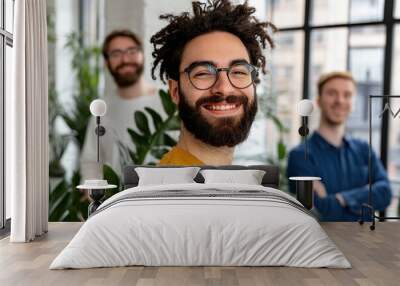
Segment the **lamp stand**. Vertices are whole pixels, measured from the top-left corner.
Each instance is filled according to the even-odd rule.
[[[93,214],[101,204],[102,202],[102,200],[105,194],[105,189],[89,189],[89,195],[92,200],[93,201],[89,204],[88,211],[88,216],[92,216],[90,215]]]
[[[89,196],[92,200],[92,201],[89,206],[88,211],[88,215],[90,216],[100,205],[105,194],[105,189],[89,189]],[[106,131],[104,126],[103,126],[99,123],[101,123],[100,116],[96,116],[96,124],[97,126],[95,130],[95,134],[97,135],[97,162],[99,165],[100,161],[100,150],[99,152],[100,146],[100,137],[104,135]]]
[[[305,147],[305,160],[307,160],[308,156],[308,152],[307,137],[309,133],[308,122],[308,120],[306,116],[302,116],[302,124],[298,131],[299,135],[304,139]]]
[[[369,184],[369,190],[368,203],[362,204],[361,209],[361,218],[359,219],[359,223],[361,226],[364,222],[364,215],[367,214],[372,221],[372,223],[370,226],[370,230],[375,230],[376,220],[381,221],[390,220],[392,219],[399,220],[400,216],[394,217],[386,217],[385,215],[381,216],[381,215],[377,216],[375,213],[375,209],[373,205],[372,198],[372,139],[372,98],[379,98],[383,99],[383,102],[389,102],[389,98],[400,98],[400,95],[369,95],[368,100],[368,106],[369,110],[368,114],[369,118],[369,146],[368,165],[369,181],[368,186]],[[383,116],[388,116],[387,113],[384,113]]]
[[[96,116],[96,122],[97,126],[95,130],[95,134],[97,135],[97,163],[101,162],[100,161],[100,150],[99,152],[100,144],[100,136],[102,136],[104,135],[106,131],[104,126],[100,125],[100,116]]]

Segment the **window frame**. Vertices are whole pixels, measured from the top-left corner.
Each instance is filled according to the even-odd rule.
[[[339,28],[345,28],[350,29],[354,27],[379,26],[383,26],[385,29],[385,41],[383,67],[383,94],[387,95],[391,94],[391,83],[393,50],[394,40],[394,29],[396,25],[400,24],[400,18],[396,19],[395,10],[395,5],[400,5],[400,3],[395,3],[395,1],[399,2],[400,0],[385,0],[384,3],[383,19],[382,20],[347,23],[329,24],[316,25],[312,24],[312,20],[313,0],[305,0],[305,4],[304,21],[302,26],[291,27],[279,29],[279,32],[304,31],[304,49],[303,60],[304,64],[303,73],[303,79],[302,98],[307,100],[310,96],[310,75],[311,53],[311,33],[316,30],[320,29]],[[384,113],[382,117],[380,143],[380,157],[384,167],[387,169],[388,163],[389,135],[389,118],[388,113]],[[390,98],[384,97],[382,100],[382,109],[385,105],[385,104],[390,102]],[[349,62],[347,59],[347,69],[349,69]],[[384,216],[384,212],[380,212],[380,216]],[[351,5],[351,1],[349,1],[349,5]]]
[[[386,41],[384,50],[383,77],[383,94],[390,94],[391,90],[391,81],[394,35],[394,29],[395,25],[400,23],[400,19],[396,19],[394,14],[395,0],[385,0],[384,3],[383,20],[348,23],[331,24],[321,25],[312,25],[312,18],[313,0],[305,0],[305,5],[304,22],[302,26],[293,27],[280,29],[279,32],[303,31],[304,35],[304,58],[302,98],[307,100],[310,96],[310,85],[309,81],[310,75],[311,53],[311,33],[316,30],[321,29],[346,28],[350,29],[354,27],[377,26],[383,26],[385,29],[385,37]],[[382,129],[380,141],[380,157],[385,168],[387,168],[388,159],[389,129],[389,118],[386,112],[382,118]],[[385,97],[382,102],[382,108],[390,99]],[[349,67],[349,63],[347,63],[347,67]]]
[[[5,80],[6,68],[6,46],[13,47],[13,34],[6,30],[6,17],[5,13],[6,9],[6,5],[5,0],[0,0],[1,9],[0,11],[1,15],[0,28],[0,64],[1,62],[0,71],[0,236],[6,235],[10,229],[10,219],[6,219],[6,200],[5,177],[5,130],[6,126],[5,121],[5,102],[6,84]],[[12,0],[13,10],[14,13],[15,1],[16,0]]]

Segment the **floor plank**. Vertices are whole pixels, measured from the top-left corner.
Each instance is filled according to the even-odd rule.
[[[353,269],[315,269],[280,267],[128,267],[76,270],[64,270],[50,271],[48,267],[52,261],[71,239],[81,226],[81,223],[49,223],[49,233],[31,243],[10,243],[8,238],[0,240],[0,285],[4,286],[29,285],[55,285],[59,286],[86,285],[125,285],[148,286],[178,286],[182,285],[209,286],[221,285],[234,286],[297,285],[315,286],[324,285],[342,285],[383,286],[399,285],[398,273],[400,273],[400,222],[394,222],[378,223],[376,231],[370,231],[368,224],[361,226],[356,223],[322,223],[323,227],[330,237],[344,253],[352,264]]]

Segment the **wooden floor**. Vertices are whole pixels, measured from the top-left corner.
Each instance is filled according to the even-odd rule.
[[[50,223],[49,233],[41,238],[31,243],[25,244],[9,243],[8,237],[0,241],[0,286],[35,285],[70,286],[93,285],[132,285],[143,286],[164,285],[168,286],[189,285],[225,285],[229,286],[240,285],[258,286],[265,285],[379,285],[387,286],[400,284],[400,223],[396,222],[377,223],[377,228],[374,232],[369,230],[368,225],[360,226],[356,223],[324,223],[323,227],[350,261],[354,268],[348,270],[328,269],[312,269],[281,267],[132,267],[77,270],[48,270],[50,263],[79,229],[81,223]]]

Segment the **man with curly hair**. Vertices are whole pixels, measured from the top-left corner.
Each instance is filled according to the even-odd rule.
[[[161,15],[160,18],[169,21],[168,25],[155,34],[151,39],[154,49],[153,53],[154,61],[151,74],[155,80],[155,70],[159,65],[159,76],[163,81],[168,80],[170,96],[179,109],[179,114],[182,121],[180,138],[176,146],[161,159],[160,165],[217,165],[232,164],[234,147],[245,140],[248,135],[257,111],[256,83],[258,79],[258,68],[265,72],[265,59],[263,52],[267,44],[273,48],[273,42],[268,31],[276,29],[270,22],[260,22],[253,15],[256,9],[247,5],[247,0],[244,4],[234,5],[228,0],[211,0],[204,3],[192,2],[193,14],[185,13],[176,16],[171,14]]]

